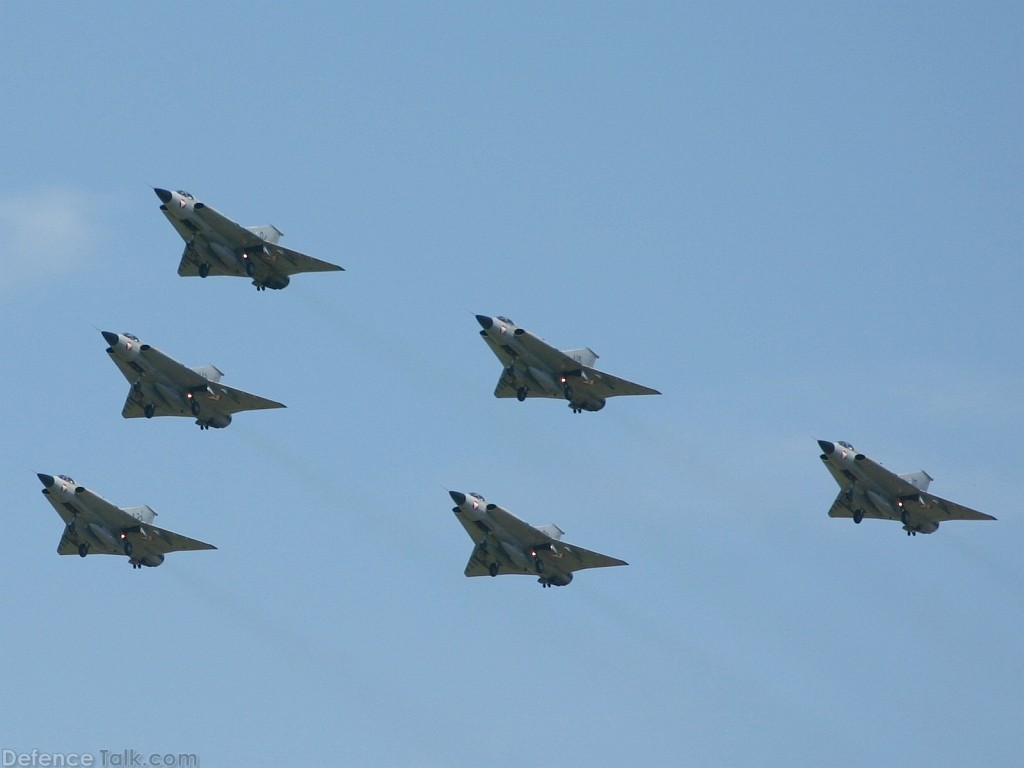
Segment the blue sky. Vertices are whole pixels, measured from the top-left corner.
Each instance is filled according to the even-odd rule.
[[[1024,683],[1020,498],[1023,494],[1024,11],[1018,3],[308,3],[96,4],[0,3],[0,39],[8,61],[0,78],[0,313],[7,412],[0,449],[6,555],[0,563],[0,747],[23,752],[196,752],[204,765],[508,766],[544,762],[598,766],[1010,766],[1024,762]],[[181,242],[160,213],[152,186],[185,189],[244,224],[276,224],[287,246],[345,266],[346,273],[298,276],[285,291],[257,293],[244,280],[177,278]],[[121,420],[126,384],[106,357],[98,330],[130,331],[190,365],[216,364],[226,383],[288,404],[287,410],[241,414],[227,430],[201,432],[186,419]],[[603,370],[662,390],[662,397],[614,399],[603,412],[574,415],[559,401],[497,401],[491,394],[501,368],[478,336],[473,314],[504,314],[561,348],[592,346]],[[569,541],[630,561],[629,567],[584,572],[566,589],[543,590],[529,578],[465,579],[470,546],[444,489],[477,490],[530,522],[559,524]],[[165,527],[219,546],[134,573],[122,559],[57,557],[60,522],[40,495],[35,472],[66,473],[117,504],[153,506]],[[895,523],[829,520],[836,485],[818,461],[816,439],[847,440],[896,471],[928,470],[933,492],[997,516],[996,523],[954,523],[909,540]]]

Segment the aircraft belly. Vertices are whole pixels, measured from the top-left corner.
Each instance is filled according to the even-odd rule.
[[[881,517],[891,519],[900,519],[900,515],[895,510],[889,499],[873,491],[868,491],[866,495],[868,500]]]
[[[571,570],[564,570],[557,564],[552,562],[550,558],[544,558],[545,567],[544,572],[544,577],[558,581],[566,581],[567,579],[571,579]]]
[[[202,237],[198,236],[191,241],[191,247],[189,250],[191,261],[197,265],[201,263],[216,260],[217,258],[210,245],[209,241]]]
[[[528,559],[523,548],[516,543],[506,540],[502,540],[498,543],[501,549],[516,566],[525,570],[530,570],[532,565]]]
[[[178,219],[182,227],[188,230],[194,236],[203,232],[202,227],[197,225],[191,218],[185,218],[183,219]]]
[[[69,530],[66,526],[64,537],[77,546],[78,544],[85,543],[91,546],[96,546],[100,547],[104,546],[104,542],[95,535],[91,529],[92,524],[84,524],[79,520],[75,525],[74,530]]]
[[[545,370],[531,366],[527,371],[529,378],[536,384],[538,389],[551,396],[562,396],[562,390],[556,384],[554,378]]]
[[[164,403],[168,409],[182,411],[185,407],[184,401],[180,393],[176,388],[164,383],[155,383],[152,387],[155,393]]]
[[[218,242],[215,241],[208,244],[209,249],[217,260],[227,269],[233,271],[237,271],[239,267],[239,259],[231,249]]]
[[[90,535],[97,541],[110,548],[116,548],[117,544],[114,536],[106,527],[96,523],[89,523],[87,527]]]

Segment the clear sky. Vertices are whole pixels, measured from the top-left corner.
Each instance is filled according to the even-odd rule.
[[[66,3],[0,1],[0,313],[5,410],[0,447],[4,556],[0,561],[0,747],[21,752],[195,752],[203,765],[516,766],[1014,766],[1024,764],[1024,580],[1022,527],[1024,408],[1024,7],[1019,2],[735,3]],[[344,266],[347,272],[298,276],[285,291],[258,293],[243,279],[179,279],[180,240],[160,212],[152,186],[186,190],[245,225],[276,224],[287,246]],[[230,385],[287,403],[287,410],[240,414],[227,430],[200,432],[189,419],[122,420],[127,384],[107,358],[99,330],[128,331],[190,365],[216,364]],[[602,412],[573,415],[563,402],[493,399],[500,366],[479,336],[474,314],[506,315],[561,348],[592,346],[604,371],[660,389],[662,397],[614,398]],[[558,523],[569,541],[629,561],[629,567],[582,572],[568,588],[544,590],[529,577],[465,579],[471,543],[453,516],[446,488],[480,492],[531,523]],[[160,569],[131,570],[124,558],[56,556],[62,523],[41,496],[36,473],[66,473],[120,506],[150,504],[166,528],[218,545],[218,551],[171,555]],[[928,470],[934,492],[998,517],[908,539],[896,523],[828,519],[837,487],[818,459],[817,439],[846,440],[895,471]]]

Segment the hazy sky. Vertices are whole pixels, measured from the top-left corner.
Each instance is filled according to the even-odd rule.
[[[13,751],[196,753],[202,765],[515,766],[1014,766],[1024,764],[1024,569],[1021,565],[1024,413],[1024,7],[1017,2],[739,3],[65,3],[0,1],[0,229],[0,362],[7,405],[0,444],[5,555],[0,562],[0,747]],[[152,186],[186,190],[243,224],[276,224],[287,246],[344,266],[347,272],[298,276],[285,291],[258,293],[243,279],[179,279],[180,239],[160,213]],[[99,330],[128,331],[190,365],[216,364],[228,384],[287,404],[288,409],[240,414],[228,429],[200,432],[189,419],[122,420],[127,384],[107,358]],[[614,398],[602,412],[573,415],[563,402],[493,399],[500,366],[479,336],[474,314],[505,315],[561,348],[592,346],[604,371],[662,390],[662,397]],[[471,542],[453,516],[446,488],[480,492],[531,523],[558,523],[569,541],[629,561],[629,567],[584,571],[565,589],[543,589],[530,577],[464,578]],[[56,556],[61,527],[34,473],[66,473],[118,505],[152,505],[164,527],[218,545],[218,551],[172,554],[161,568],[132,571],[124,558]],[[951,522],[933,535],[908,538],[894,522],[828,519],[837,486],[818,460],[818,439],[844,440],[896,471],[928,470],[933,492],[996,516],[997,523]]]

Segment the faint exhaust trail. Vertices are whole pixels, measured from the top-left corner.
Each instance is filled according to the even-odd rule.
[[[732,705],[729,711],[739,724],[746,721],[745,709],[754,712],[762,710],[761,702],[772,703],[800,722],[805,723],[811,732],[827,727],[815,701],[801,695],[798,691],[769,681],[766,676],[739,667],[726,643],[720,649],[711,634],[719,628],[700,624],[689,632],[678,626],[670,626],[653,614],[646,613],[631,603],[626,604],[601,586],[581,585],[582,589],[575,593],[586,604],[594,609],[591,618],[596,624],[604,619],[611,629],[625,634],[639,647],[653,645],[660,654],[645,660],[650,664],[636,673],[650,675],[652,685],[657,685],[666,679],[679,688],[685,698],[680,701],[680,716],[684,716],[687,709],[694,709],[693,717],[706,706],[702,700],[692,700],[686,693],[690,689],[713,692],[713,698],[730,701]]]
[[[327,301],[321,295],[306,291],[300,284],[295,291],[311,312],[317,314],[361,347],[359,359],[361,365],[379,369],[393,379],[399,379],[405,384],[411,402],[434,403],[449,403],[452,397],[452,377],[459,371],[461,348],[457,342],[449,346],[445,339],[431,338],[424,327],[413,336],[392,332],[381,324],[376,316],[370,318],[370,323],[361,315],[352,314],[344,303]],[[474,330],[468,327],[467,349],[472,349]],[[461,410],[455,408],[450,415],[454,419],[461,418]],[[473,359],[468,364],[486,364],[482,355],[480,360]],[[424,344],[412,343],[411,338],[424,339]],[[500,373],[500,367],[495,366],[494,378]],[[489,395],[492,383],[489,388],[484,394]]]
[[[230,426],[242,442],[273,465],[279,467],[301,485],[304,493],[314,496],[332,518],[338,518],[337,511],[358,521],[361,534],[379,538],[377,545],[394,546],[396,542],[414,552],[422,544],[409,531],[407,527],[395,523],[389,515],[381,515],[382,497],[359,484],[363,480],[362,473],[353,473],[342,467],[327,466],[309,452],[297,452],[284,442],[251,430],[246,424],[240,423]],[[384,504],[398,506],[403,500],[394,498],[384,498]],[[443,510],[445,506],[442,500],[437,508]],[[386,494],[386,489],[382,488],[379,493]]]
[[[417,722],[423,714],[392,687],[381,684],[379,670],[367,666],[367,654],[361,644],[375,642],[372,635],[360,636],[357,643],[345,635],[343,621],[329,621],[326,625],[339,628],[341,633],[317,631],[324,626],[322,617],[283,617],[279,611],[267,611],[258,601],[258,588],[246,594],[225,584],[223,580],[182,567],[177,563],[167,575],[196,606],[207,606],[224,619],[225,627],[238,633],[241,645],[267,649],[259,655],[270,664],[283,665],[288,672],[294,670],[300,677],[312,674],[330,686],[330,705],[340,713],[350,711],[350,720],[370,723],[394,721]],[[441,759],[438,764],[451,764],[451,760]]]
[[[958,531],[950,531],[954,526],[947,523],[933,535],[938,536],[946,534],[939,542],[958,552],[961,557],[972,565],[974,569],[985,574],[992,583],[993,588],[1004,591],[1010,586],[1019,586],[1017,575],[1007,563],[992,559],[990,550],[981,546],[979,542],[969,535],[957,535]],[[955,525],[970,528],[985,526],[999,525],[999,519],[995,521],[980,522],[960,521]]]
[[[334,485],[335,474],[325,466],[319,464],[315,458],[307,454],[299,454],[282,441],[253,430],[243,421],[231,424],[232,431],[256,453],[271,461],[274,466],[280,466],[289,474],[326,500],[331,497],[330,491],[336,491],[335,500],[342,490]]]
[[[367,323],[360,317],[350,313],[342,302],[328,302],[319,294],[304,290],[301,285],[295,288],[295,295],[299,296],[307,307],[363,346],[367,354],[378,361],[389,372],[402,374],[410,383],[420,387],[430,383],[433,379],[423,376],[423,372],[434,370],[436,362],[424,355],[421,348],[409,343],[402,334],[384,332],[378,324]],[[437,393],[442,393],[439,387]]]
[[[197,604],[209,606],[219,615],[226,617],[226,625],[241,629],[250,637],[266,643],[282,653],[307,655],[336,668],[343,660],[343,656],[324,645],[320,637],[306,633],[297,622],[283,623],[279,615],[270,615],[252,600],[235,589],[226,587],[224,581],[190,569],[187,564],[176,561],[173,568],[169,570],[168,578],[179,582]],[[347,677],[351,675],[353,667],[341,665]]]

